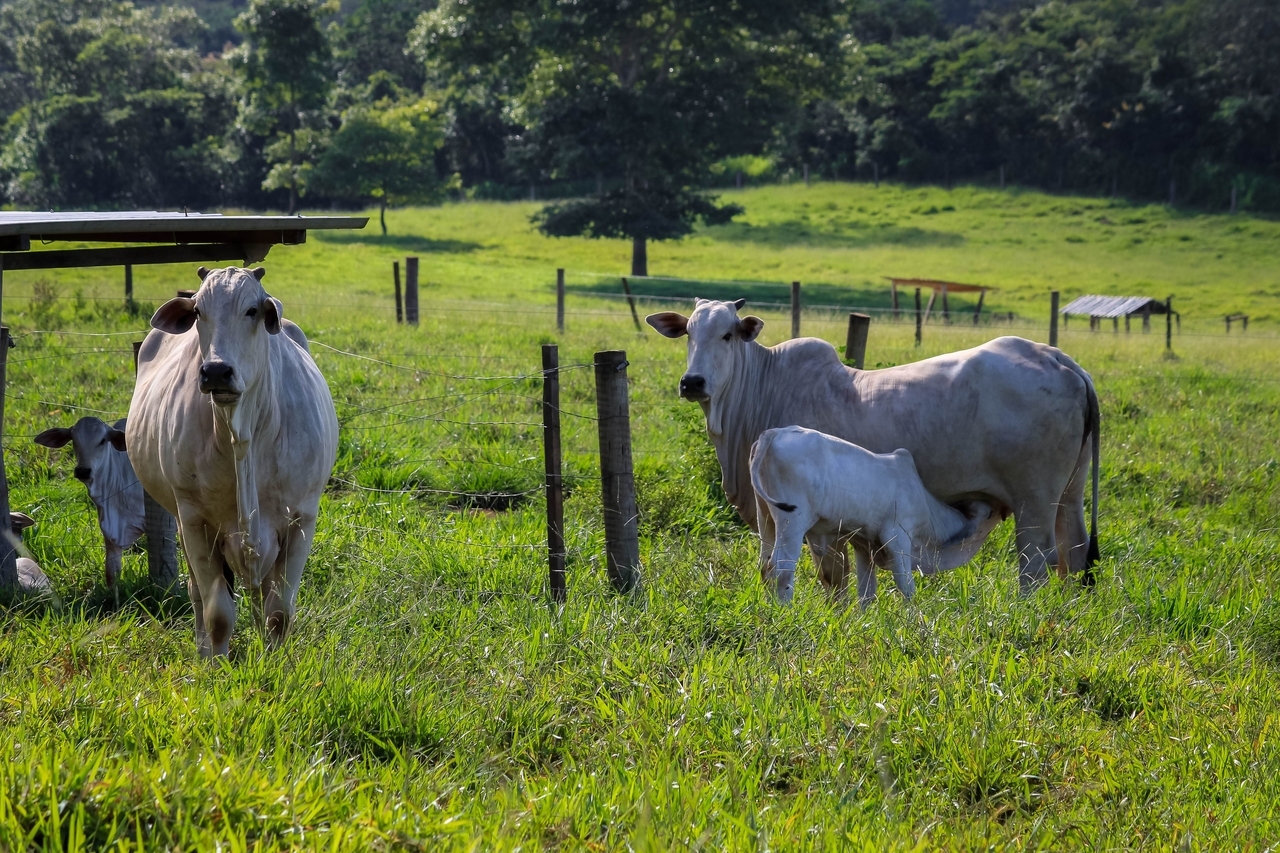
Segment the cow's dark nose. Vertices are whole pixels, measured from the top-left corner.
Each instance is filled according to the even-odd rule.
[[[232,383],[234,372],[232,366],[222,362],[209,361],[202,364],[200,368],[200,390],[205,393],[222,390],[233,390]]]
[[[682,397],[698,397],[705,396],[705,392],[706,383],[705,378],[699,375],[687,374],[681,378],[679,385],[679,392]]]
[[[87,467],[77,466],[74,470],[74,475],[76,479],[84,482],[90,479],[92,473],[91,468]]]

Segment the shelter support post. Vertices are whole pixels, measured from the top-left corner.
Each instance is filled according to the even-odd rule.
[[[1049,328],[1049,346],[1058,347],[1058,332],[1059,312],[1060,292],[1056,290],[1051,291],[1051,306]]]
[[[915,290],[915,336],[914,343],[917,348],[922,345],[922,330],[923,316],[921,310],[921,292],[919,286]]]
[[[1119,334],[1119,318],[1120,317],[1116,316],[1112,318],[1113,320],[1113,334]]]
[[[975,307],[973,318],[973,323],[975,326],[979,324],[986,290],[984,289],[979,292],[978,302]]]
[[[791,285],[791,339],[800,337],[800,327],[801,301],[800,288],[801,286],[799,281],[793,281]]]
[[[845,358],[846,362],[852,362],[853,366],[861,370],[864,366],[865,354],[869,333],[870,316],[862,313],[850,312],[848,316],[848,328]]]
[[[1148,304],[1143,306],[1142,313],[1142,330],[1144,334],[1150,333],[1151,328],[1150,317],[1151,315],[1149,302]]]
[[[896,282],[891,282],[891,295],[892,315],[895,322],[900,319],[899,298],[898,288]]]
[[[628,593],[638,588],[640,581],[640,557],[638,537],[638,514],[635,489],[629,417],[628,383],[626,370],[628,363],[625,351],[604,351],[596,353],[594,362],[596,385],[603,510],[606,544],[606,567],[611,582],[619,593]]]
[[[132,263],[124,265],[124,280],[125,300],[127,309],[131,312],[134,310],[134,294],[133,271]]]
[[[1166,349],[1171,351],[1172,345],[1173,313],[1172,308],[1172,295],[1166,299],[1165,305],[1166,311]]]
[[[950,318],[948,296],[948,290],[945,285],[941,289],[943,322],[948,325],[950,324]]]
[[[938,293],[936,289],[931,289],[931,295],[924,311],[924,315],[923,319],[926,323],[933,307]]]

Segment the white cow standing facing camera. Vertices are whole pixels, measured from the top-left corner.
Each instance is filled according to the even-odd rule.
[[[297,589],[313,543],[320,500],[335,461],[339,428],[328,386],[311,356],[302,330],[284,318],[281,304],[262,288],[263,269],[228,268],[211,271],[199,269],[202,285],[193,298],[174,298],[160,307],[151,320],[152,329],[139,351],[138,377],[126,427],[128,453],[143,488],[177,519],[192,578],[187,588],[193,604],[197,645],[202,655],[226,655],[235,622],[234,579],[243,583],[271,646],[283,641],[294,618]]]
[[[925,489],[909,451],[902,449],[882,455],[818,431],[793,426],[766,430],[751,449],[750,472],[760,522],[762,578],[783,605],[793,600],[795,569],[806,535],[813,541],[830,541],[841,550],[850,540],[872,559],[858,561],[857,588],[860,601],[864,606],[876,598],[876,564],[891,568],[897,587],[908,600],[914,595],[913,567],[927,575],[959,566],[971,558],[1000,519],[989,504],[977,500],[964,503],[965,513],[938,500]]]

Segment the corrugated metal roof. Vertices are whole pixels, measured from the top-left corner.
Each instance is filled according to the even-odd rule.
[[[1083,295],[1075,299],[1059,310],[1061,314],[1085,315],[1093,317],[1110,318],[1142,313],[1144,307],[1148,307],[1151,314],[1165,314],[1165,303],[1151,297],[1123,296]]]
[[[368,217],[336,216],[279,216],[232,215],[156,211],[68,212],[0,211],[0,235],[28,235],[45,239],[74,239],[85,234],[100,235],[116,232],[173,232],[262,231],[302,229],[351,229],[364,227]]]

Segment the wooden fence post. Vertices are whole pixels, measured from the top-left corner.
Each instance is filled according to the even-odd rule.
[[[621,277],[622,286],[628,302],[630,310],[637,332],[643,332],[642,327],[639,320],[635,301],[630,289],[627,277]]]
[[[174,592],[178,582],[179,572],[177,553],[177,519],[160,505],[144,489],[144,523],[149,580],[154,587],[168,593]],[[139,351],[143,341],[134,341],[133,348],[135,376],[138,368]]]
[[[948,297],[948,288],[944,285],[941,289],[943,321],[945,325],[949,325],[951,321],[950,319]]]
[[[1142,330],[1144,334],[1149,333],[1151,328],[1150,319],[1151,314],[1150,303],[1148,303],[1143,306],[1142,315],[1143,324],[1142,325]]]
[[[1173,325],[1172,296],[1168,296],[1165,303],[1166,313],[1166,349],[1171,351],[1172,345],[1172,331]]]
[[[853,362],[854,367],[862,369],[864,365],[865,353],[869,332],[870,316],[862,313],[850,312],[848,316],[848,327],[845,360]]]
[[[606,541],[606,564],[609,577],[617,592],[628,593],[638,588],[640,579],[640,559],[638,537],[638,518],[631,450],[626,353],[622,351],[603,351],[595,354],[595,368],[603,511]]]
[[[565,270],[562,268],[557,268],[556,296],[556,319],[557,331],[562,334],[564,330],[565,302]]]
[[[134,300],[133,272],[131,263],[124,266],[124,284],[126,308],[131,312],[135,311]]]
[[[1058,347],[1059,308],[1060,298],[1060,292],[1056,290],[1051,291],[1051,313],[1049,327],[1049,346]]]
[[[419,323],[419,257],[407,257],[406,261],[405,300],[405,312],[406,322],[417,327]]]
[[[558,350],[557,344],[542,345],[545,482],[550,595],[553,603],[563,604],[567,597],[565,569],[566,559],[563,530],[563,497]]]
[[[896,322],[900,319],[899,298],[898,290],[896,282],[891,282],[891,295],[892,315],[895,322]]]
[[[919,286],[915,290],[915,346],[922,346],[922,327],[923,317],[921,305],[921,292]]]
[[[396,315],[396,322],[400,325],[404,320],[399,261],[393,261],[393,272],[394,292]]]
[[[801,309],[800,282],[794,280],[791,285],[791,338],[799,338],[801,325],[800,319]]]
[[[16,563],[17,559],[16,540],[9,523],[10,515],[9,492],[2,450],[0,450],[0,518],[4,520],[3,535],[0,539],[0,591],[11,595],[19,591],[19,586]],[[3,433],[3,421],[8,349],[11,343],[8,326],[0,326],[0,438]],[[2,292],[3,258],[0,256],[0,292]]]

